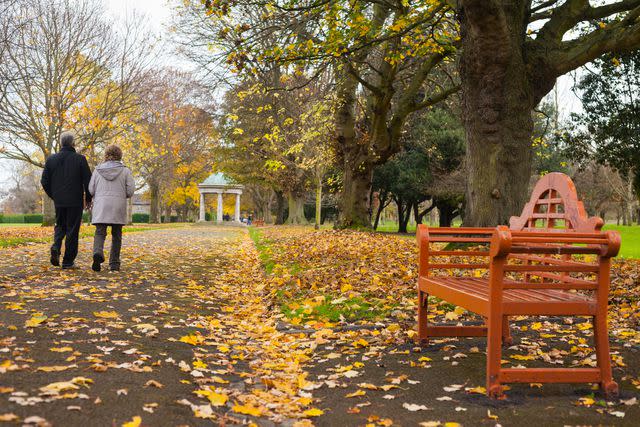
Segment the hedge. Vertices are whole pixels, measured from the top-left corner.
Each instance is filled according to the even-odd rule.
[[[132,216],[132,222],[135,223],[149,223],[149,214],[143,213],[134,213]]]

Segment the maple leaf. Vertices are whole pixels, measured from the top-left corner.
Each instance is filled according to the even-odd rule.
[[[203,343],[204,343],[205,339],[200,333],[196,333],[194,334],[190,334],[183,336],[178,341],[193,345],[199,345]]]
[[[239,405],[237,404],[233,406],[232,411],[242,414],[251,415],[257,417],[261,416],[263,412],[261,408],[250,405]]]

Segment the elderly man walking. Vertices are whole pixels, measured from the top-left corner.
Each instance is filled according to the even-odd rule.
[[[54,242],[50,250],[50,263],[59,267],[62,242],[65,238],[65,250],[62,265],[63,269],[74,268],[74,261],[78,252],[78,238],[84,206],[91,204],[91,195],[87,189],[91,178],[91,171],[85,157],[76,152],[74,138],[71,133],[63,133],[60,139],[61,150],[47,158],[41,179],[41,184],[46,194],[54,201],[55,207],[56,221],[54,231]]]

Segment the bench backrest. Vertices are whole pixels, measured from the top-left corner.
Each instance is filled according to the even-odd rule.
[[[590,232],[599,231],[604,223],[600,217],[589,217],[585,211],[583,203],[579,200],[574,183],[566,174],[555,172],[545,175],[539,180],[534,188],[529,201],[525,206],[520,216],[514,216],[510,218],[510,229],[517,231],[525,230],[530,231],[545,231],[551,229],[558,231],[562,229],[580,232]]]

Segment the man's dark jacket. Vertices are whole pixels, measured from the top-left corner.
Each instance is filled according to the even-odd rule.
[[[83,207],[83,200],[85,197],[88,204],[91,200],[91,196],[88,191],[88,187],[91,177],[91,172],[86,159],[83,155],[77,154],[74,148],[70,147],[62,147],[59,153],[51,155],[46,161],[41,180],[42,187],[48,196],[53,199],[56,207]]]

